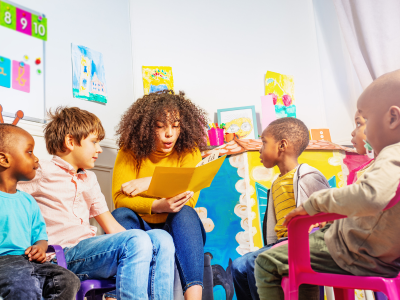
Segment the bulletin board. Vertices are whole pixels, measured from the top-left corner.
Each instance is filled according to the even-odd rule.
[[[23,110],[25,114],[24,119],[37,122],[45,122],[45,45],[47,38],[47,19],[43,14],[21,6],[10,1],[0,1],[0,103],[3,107],[3,116],[14,117],[17,110]]]

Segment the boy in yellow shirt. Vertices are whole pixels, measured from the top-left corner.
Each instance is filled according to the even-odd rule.
[[[272,168],[277,165],[281,173],[279,177],[273,182],[269,195],[266,217],[263,222],[264,242],[265,246],[259,250],[247,254],[235,260],[232,265],[232,273],[237,299],[259,299],[257,292],[254,274],[254,264],[255,260],[259,254],[269,249],[274,245],[287,239],[287,229],[283,226],[284,218],[288,213],[306,201],[311,194],[316,191],[329,188],[329,184],[320,171],[306,164],[299,165],[298,158],[306,148],[309,142],[309,135],[308,130],[304,123],[298,119],[292,118],[281,118],[271,123],[264,131],[261,138],[263,144],[260,150],[260,157],[261,161],[266,168]]]

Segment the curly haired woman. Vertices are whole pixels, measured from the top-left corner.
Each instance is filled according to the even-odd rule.
[[[205,243],[205,232],[202,224],[194,208],[200,192],[194,193],[189,191],[168,199],[164,198],[160,199],[147,194],[152,175],[156,166],[171,167],[195,167],[201,160],[200,149],[206,146],[206,136],[205,129],[207,122],[207,116],[205,111],[194,104],[181,91],[178,96],[171,91],[163,91],[147,95],[135,101],[123,116],[117,131],[119,149],[114,168],[112,190],[114,202],[116,209],[113,214],[117,221],[127,229],[137,229],[148,230],[161,228],[171,233],[176,249],[176,264],[179,272],[185,299],[202,299],[204,260],[203,248]]]

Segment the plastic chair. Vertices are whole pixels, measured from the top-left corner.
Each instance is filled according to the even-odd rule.
[[[81,282],[81,287],[76,296],[76,300],[84,300],[85,296],[89,300],[99,300],[103,299],[103,294],[116,288],[116,283],[115,279],[105,279],[103,280],[86,280]],[[58,265],[67,268],[66,260],[65,259],[64,252],[61,246],[57,245],[49,245],[47,252],[55,252],[57,260]]]
[[[282,281],[282,286],[285,296],[285,300],[297,300],[299,295],[298,289],[301,284],[310,284],[324,286],[334,286],[335,300],[355,300],[354,289],[380,291],[387,295],[390,300],[396,300],[400,299],[399,295],[400,289],[400,276],[393,278],[359,276],[318,273],[311,269],[309,248],[308,229],[312,224],[346,218],[346,216],[332,213],[321,213],[313,216],[299,216],[292,219],[289,224],[288,229],[288,234],[290,243],[288,243],[289,269],[289,277],[284,277]],[[397,203],[394,198],[386,208],[386,210]],[[380,299],[385,296],[380,293],[378,295]],[[398,189],[395,199],[400,194]]]

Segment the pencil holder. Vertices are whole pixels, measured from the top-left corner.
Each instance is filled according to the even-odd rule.
[[[233,133],[226,133],[225,136],[225,142],[227,143],[231,141],[235,138],[235,134]]]
[[[224,129],[215,128],[211,128],[213,129],[208,130],[208,135],[211,147],[212,146],[216,146],[223,145],[224,143]]]

